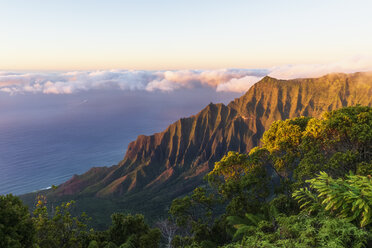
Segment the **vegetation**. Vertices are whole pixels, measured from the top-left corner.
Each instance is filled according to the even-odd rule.
[[[371,232],[372,183],[370,174],[372,169],[372,108],[357,106],[345,108],[327,113],[320,119],[302,117],[274,122],[268,131],[264,133],[261,146],[252,149],[248,155],[231,152],[215,164],[214,170],[207,175],[208,186],[195,189],[192,195],[174,200],[170,209],[170,213],[187,234],[174,239],[174,247],[349,247],[367,247],[372,245]]]
[[[112,216],[112,224],[108,230],[100,231],[88,230],[88,222],[91,220],[84,214],[78,217],[73,217],[70,212],[74,205],[73,201],[65,203],[49,211],[46,206],[46,200],[45,196],[39,195],[37,201],[37,205],[35,210],[31,216],[27,209],[18,198],[12,195],[1,196],[0,207],[0,247],[9,248],[23,247],[28,248],[32,247],[37,248],[83,248],[87,247],[92,248],[98,247],[109,248],[118,248],[131,247],[145,248],[158,247],[161,235],[160,230],[156,228],[151,228],[145,223],[143,215],[125,215],[121,213],[114,213]]]
[[[223,247],[227,248],[250,247],[372,247],[372,108],[359,106],[340,109],[324,114],[321,119],[301,117],[275,122],[264,134],[260,146],[253,149],[247,154],[230,152],[215,164],[214,168],[205,178],[207,184],[194,190],[191,194],[174,200],[169,209],[169,218],[158,222],[155,229],[145,223],[144,215],[126,215],[118,212],[112,215],[112,224],[107,230],[97,231],[87,228],[90,220],[84,214],[75,218],[70,214],[75,202],[65,203],[48,211],[45,197],[39,196],[35,212],[31,216],[18,198],[10,195],[0,197],[0,247],[160,247]]]
[[[20,199],[12,195],[8,195],[4,196],[0,196],[0,247],[31,247],[35,240],[35,230],[27,208],[23,205]]]

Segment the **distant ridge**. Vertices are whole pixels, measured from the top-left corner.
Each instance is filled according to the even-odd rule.
[[[49,193],[51,197],[91,197],[120,199],[127,203],[126,207],[134,207],[138,210],[155,205],[164,207],[171,199],[189,192],[196,186],[202,183],[202,177],[213,167],[214,163],[219,160],[229,151],[247,152],[253,147],[257,145],[265,130],[270,126],[273,121],[302,116],[310,116],[319,117],[323,112],[337,109],[345,106],[362,105],[372,106],[372,72],[347,74],[337,73],[317,78],[311,78],[287,80],[279,80],[267,76],[257,83],[247,92],[227,105],[221,104],[210,104],[197,114],[177,121],[162,132],[149,136],[141,135],[134,141],[129,144],[124,158],[118,165],[110,167],[93,168],[84,174],[76,176],[61,185],[53,193]],[[137,204],[145,199],[141,204]]]

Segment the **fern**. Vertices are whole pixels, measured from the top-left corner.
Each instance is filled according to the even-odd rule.
[[[307,181],[310,185],[310,189],[316,190],[317,194],[312,193],[308,188],[303,188],[293,193],[293,197],[301,204],[301,208],[310,212],[317,210],[319,208],[334,214],[350,222],[353,221],[357,221],[361,227],[369,225],[372,221],[372,181],[370,176],[367,177],[350,174],[346,176],[346,179],[334,179],[324,172],[320,172],[319,176],[313,179]]]
[[[248,213],[246,213],[244,218],[237,216],[229,216],[226,218],[229,224],[233,226],[236,230],[237,229],[235,233],[234,234],[233,239],[236,240],[240,239],[246,234],[253,231],[258,226],[259,222],[263,220],[264,219],[262,215],[256,215]]]

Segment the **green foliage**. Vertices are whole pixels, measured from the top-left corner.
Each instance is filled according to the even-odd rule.
[[[237,152],[233,152],[229,151],[227,156],[224,156],[220,161],[216,162],[213,171],[208,174],[211,175],[216,175],[223,176],[225,179],[230,180],[238,180],[241,175],[248,170],[247,160],[248,156],[244,154],[241,154]]]
[[[191,237],[187,236],[176,235],[173,239],[171,243],[172,247],[185,247],[189,246],[193,243],[193,239]]]
[[[104,231],[96,232],[92,229],[88,231],[87,223],[89,219],[84,213],[81,216],[75,217],[70,213],[75,203],[73,201],[61,204],[60,206],[48,210],[47,205],[47,200],[45,196],[39,195],[36,200],[37,204],[32,217],[19,198],[12,195],[0,196],[0,247],[9,248],[65,248],[100,248],[115,248],[119,247],[136,248],[155,248],[159,247],[161,233],[159,229],[155,228],[151,228],[145,223],[143,215],[126,215],[118,213],[112,215],[112,225],[108,230]]]
[[[372,175],[372,162],[368,163],[363,161],[357,165],[357,173],[355,174],[362,175]]]
[[[135,248],[134,244],[130,241],[132,240],[129,240],[127,241],[121,245],[120,246],[119,248]]]
[[[323,215],[319,215],[314,217],[300,214],[287,217],[283,216],[278,218],[277,227],[272,226],[272,228],[262,228],[266,225],[261,225],[252,233],[246,236],[245,240],[241,243],[249,247],[266,247],[266,245],[273,247],[364,247],[369,238],[369,234],[367,231],[360,229],[344,220],[340,219],[332,218]]]
[[[145,248],[158,247],[160,240],[161,234],[159,229],[152,229],[145,223],[144,216],[139,214],[135,215],[125,215],[121,213],[116,213],[112,215],[112,225],[108,231],[109,236],[111,241],[117,245],[117,246]]]
[[[110,241],[109,243],[108,241],[104,247],[105,248],[117,248],[118,246],[114,243]]]
[[[372,169],[372,108],[357,106],[345,108],[327,113],[320,119],[301,117],[283,121],[274,122],[264,135],[262,141],[262,146],[252,149],[248,155],[230,152],[218,162],[206,178],[210,185],[188,196],[173,201],[170,213],[176,217],[178,224],[185,226],[189,223],[193,228],[188,229],[189,234],[174,238],[175,247],[202,247],[202,243],[213,241],[216,246],[228,243],[233,238],[241,241],[226,247],[365,247],[371,238],[367,231],[355,225],[368,228],[371,221],[370,176]],[[211,221],[209,217],[220,220],[220,231],[227,237],[216,242],[211,234]],[[214,214],[219,210],[220,216],[211,214],[206,209],[204,204],[207,199],[213,199]],[[326,178],[313,178],[321,171],[325,171],[329,175],[339,179]],[[301,207],[313,216],[301,214]],[[202,198],[200,192],[211,192]],[[309,184],[310,188],[297,189]],[[358,176],[348,175],[350,171]]]
[[[344,108],[327,113],[325,113],[322,119],[308,118],[303,117],[287,120],[274,122],[270,128],[264,134],[262,139],[263,147],[270,152],[270,163],[282,176],[296,181],[293,186],[297,187],[304,184],[305,180],[312,178],[321,170],[326,172],[335,177],[342,177],[350,171],[363,175],[371,172],[371,167],[365,166],[371,164],[372,155],[370,151],[372,146],[372,108],[359,106]]]
[[[88,248],[99,248],[98,242],[94,240],[93,240],[89,243]]]
[[[26,247],[24,248],[32,247],[34,243],[35,228],[29,214],[27,207],[22,204],[21,200],[17,197],[10,194],[4,196],[0,195],[0,247],[7,248],[17,248]]]
[[[334,179],[324,172],[320,172],[319,176],[306,182],[310,183],[309,188],[315,190],[316,194],[311,192],[307,189],[303,189],[296,191],[293,195],[295,199],[302,203],[301,207],[307,210],[312,211],[322,206],[324,210],[343,218],[348,221],[356,221],[362,227],[369,225],[372,221],[372,181],[371,177],[359,176],[350,174],[346,176],[346,179],[338,178],[340,179]]]
[[[55,247],[64,248],[83,247],[85,240],[88,235],[87,227],[86,223],[88,220],[87,216],[83,213],[80,217],[73,217],[70,211],[74,204],[74,201],[64,203],[52,210],[53,214],[49,216],[46,205],[46,198],[43,196],[38,196],[37,205],[35,210],[33,219],[36,229],[36,241],[39,247]]]
[[[209,244],[213,243],[215,248],[217,244],[224,243],[229,240],[229,236],[226,232],[226,224],[223,218],[212,218],[214,217],[212,213],[216,213],[219,210],[214,208],[218,202],[212,194],[208,194],[204,188],[197,188],[191,196],[187,196],[179,199],[175,199],[172,204],[170,210],[171,215],[175,218],[176,222],[184,233],[192,233],[192,237],[184,236],[177,236],[173,238],[172,243],[173,247],[187,247],[191,245],[194,246],[201,243]]]
[[[247,212],[256,211],[269,195],[269,171],[264,165],[267,159],[267,151],[263,149],[257,149],[251,152],[248,156],[233,152],[229,152],[228,155],[223,157],[223,170],[221,170],[221,163],[217,162],[218,167],[208,174],[207,179],[209,183],[218,194],[215,198],[219,198],[223,202],[227,203],[226,210],[227,214],[232,215],[243,215]],[[231,176],[231,171],[235,170],[235,168],[240,168],[234,176]]]
[[[155,248],[159,247],[160,240],[161,236],[161,233],[159,229],[152,229],[146,234],[141,236],[139,240],[139,247],[148,248]]]
[[[347,248],[352,247],[366,247],[372,235],[367,231],[359,228],[343,219],[334,218],[321,214],[315,216],[311,216],[303,214],[298,215],[287,216],[283,215],[278,217],[275,224],[264,220],[253,226],[248,231],[246,235],[241,242],[229,244],[223,247],[227,248],[250,247],[254,248],[263,247],[281,247],[286,248],[291,247],[295,248],[300,247],[308,248],[315,247],[331,247],[338,248],[343,247]]]
[[[125,215],[121,213],[116,213],[112,215],[112,225],[109,230],[110,240],[119,245],[124,243],[132,236],[130,235],[136,234],[140,236],[148,232],[149,228],[145,222],[143,215]]]
[[[199,187],[194,190],[192,195],[181,198],[176,199],[173,201],[169,211],[171,215],[173,215],[178,225],[184,228],[195,228],[200,223],[210,223],[212,217],[213,207],[216,202],[213,194],[208,194],[205,188]]]
[[[290,196],[282,194],[278,194],[269,202],[268,207],[268,215],[273,218],[277,216],[279,214],[294,215],[299,213],[299,205],[297,201]]]
[[[229,216],[228,215],[227,220],[231,226],[232,225],[235,229],[237,229],[233,237],[234,240],[241,239],[243,235],[248,233],[252,231],[258,224],[263,218],[262,216],[248,213],[246,213],[244,217],[244,218],[237,216]]]
[[[217,213],[222,213],[225,207],[226,215],[234,215],[238,216],[243,215],[249,211],[260,211],[260,205],[264,203],[269,195],[269,181],[267,169],[262,166],[263,156],[268,154],[262,150],[258,150],[253,154],[248,157],[235,152],[230,152],[221,161],[217,163],[215,169],[206,177],[210,184],[211,188],[200,187],[195,189],[191,195],[180,198],[173,201],[169,212],[175,219],[178,225],[184,228],[188,233],[192,233],[192,239],[177,237],[175,247],[183,247],[187,245],[208,244],[221,245],[231,240],[234,232],[232,226],[228,224],[225,215],[217,217]]]
[[[277,121],[272,124],[269,129],[264,134],[262,139],[263,147],[269,151],[271,155],[271,160],[274,168],[279,172],[286,176],[295,168],[298,162],[298,157],[301,157],[300,145],[302,142],[303,137],[303,133],[308,124],[311,119],[308,117],[297,117],[299,118],[290,119],[282,121]]]
[[[372,146],[372,108],[368,107],[357,106],[344,108],[324,114],[323,119],[319,120],[314,119],[310,121],[303,134],[303,141],[300,148],[304,151],[303,159],[295,171],[298,179],[306,179],[314,177],[320,170],[324,171],[335,177],[342,177],[350,171],[354,173],[364,173],[369,171],[358,167],[363,167],[363,165],[371,163],[372,155],[370,151]]]

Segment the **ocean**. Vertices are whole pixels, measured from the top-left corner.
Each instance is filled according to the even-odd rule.
[[[220,102],[227,103],[241,94],[235,93],[221,93],[209,88],[199,88],[195,89],[187,89],[171,92],[117,91],[100,90],[64,95],[31,94],[9,95],[5,93],[0,93],[0,194],[21,194],[46,188],[63,183],[75,174],[80,174],[96,166],[110,166],[118,163],[124,156],[129,142],[135,140],[138,135],[143,134],[147,135],[164,130],[168,125],[180,118],[195,114],[211,102]]]

